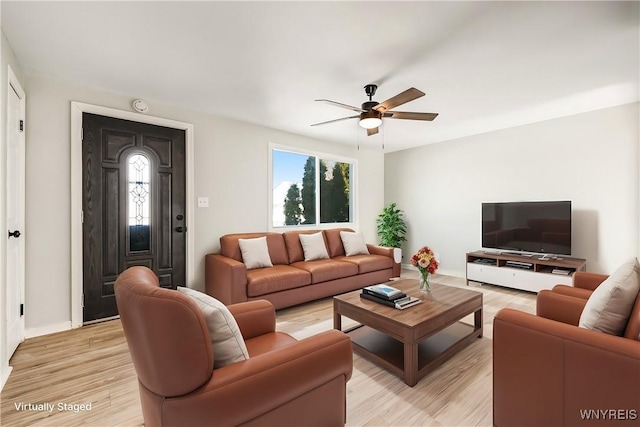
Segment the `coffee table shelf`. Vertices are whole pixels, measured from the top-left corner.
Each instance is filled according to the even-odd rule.
[[[404,378],[404,344],[397,340],[385,334],[367,326],[361,325],[346,332],[351,337],[355,352],[376,363],[383,366],[388,370],[399,376]],[[468,343],[464,339],[477,338],[476,329],[472,326],[459,322],[448,327],[418,344],[418,366],[417,377],[420,378],[444,362],[449,357],[449,352],[453,353]]]

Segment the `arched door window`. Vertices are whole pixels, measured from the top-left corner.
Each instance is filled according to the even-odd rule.
[[[127,171],[128,193],[128,220],[127,220],[129,232],[128,240],[130,252],[141,252],[150,250],[150,202],[151,192],[150,173],[151,165],[148,157],[143,154],[138,153],[129,157]]]

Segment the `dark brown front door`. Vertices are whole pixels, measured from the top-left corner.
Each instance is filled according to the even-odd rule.
[[[140,265],[148,267],[154,271],[163,287],[185,286],[186,241],[185,184],[185,131],[84,113],[83,122],[83,270],[84,303],[83,320],[87,322],[117,315],[113,285],[119,273],[132,266]]]

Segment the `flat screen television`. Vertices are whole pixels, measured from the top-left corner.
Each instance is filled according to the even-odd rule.
[[[571,201],[537,201],[533,202],[514,202],[482,203],[482,248],[564,255],[571,255]]]

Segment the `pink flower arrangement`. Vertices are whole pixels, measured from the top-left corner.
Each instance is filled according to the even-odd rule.
[[[420,273],[424,274],[428,272],[432,274],[435,273],[439,266],[439,263],[435,257],[434,251],[427,246],[424,246],[415,253],[411,258],[411,264],[419,269]]]

